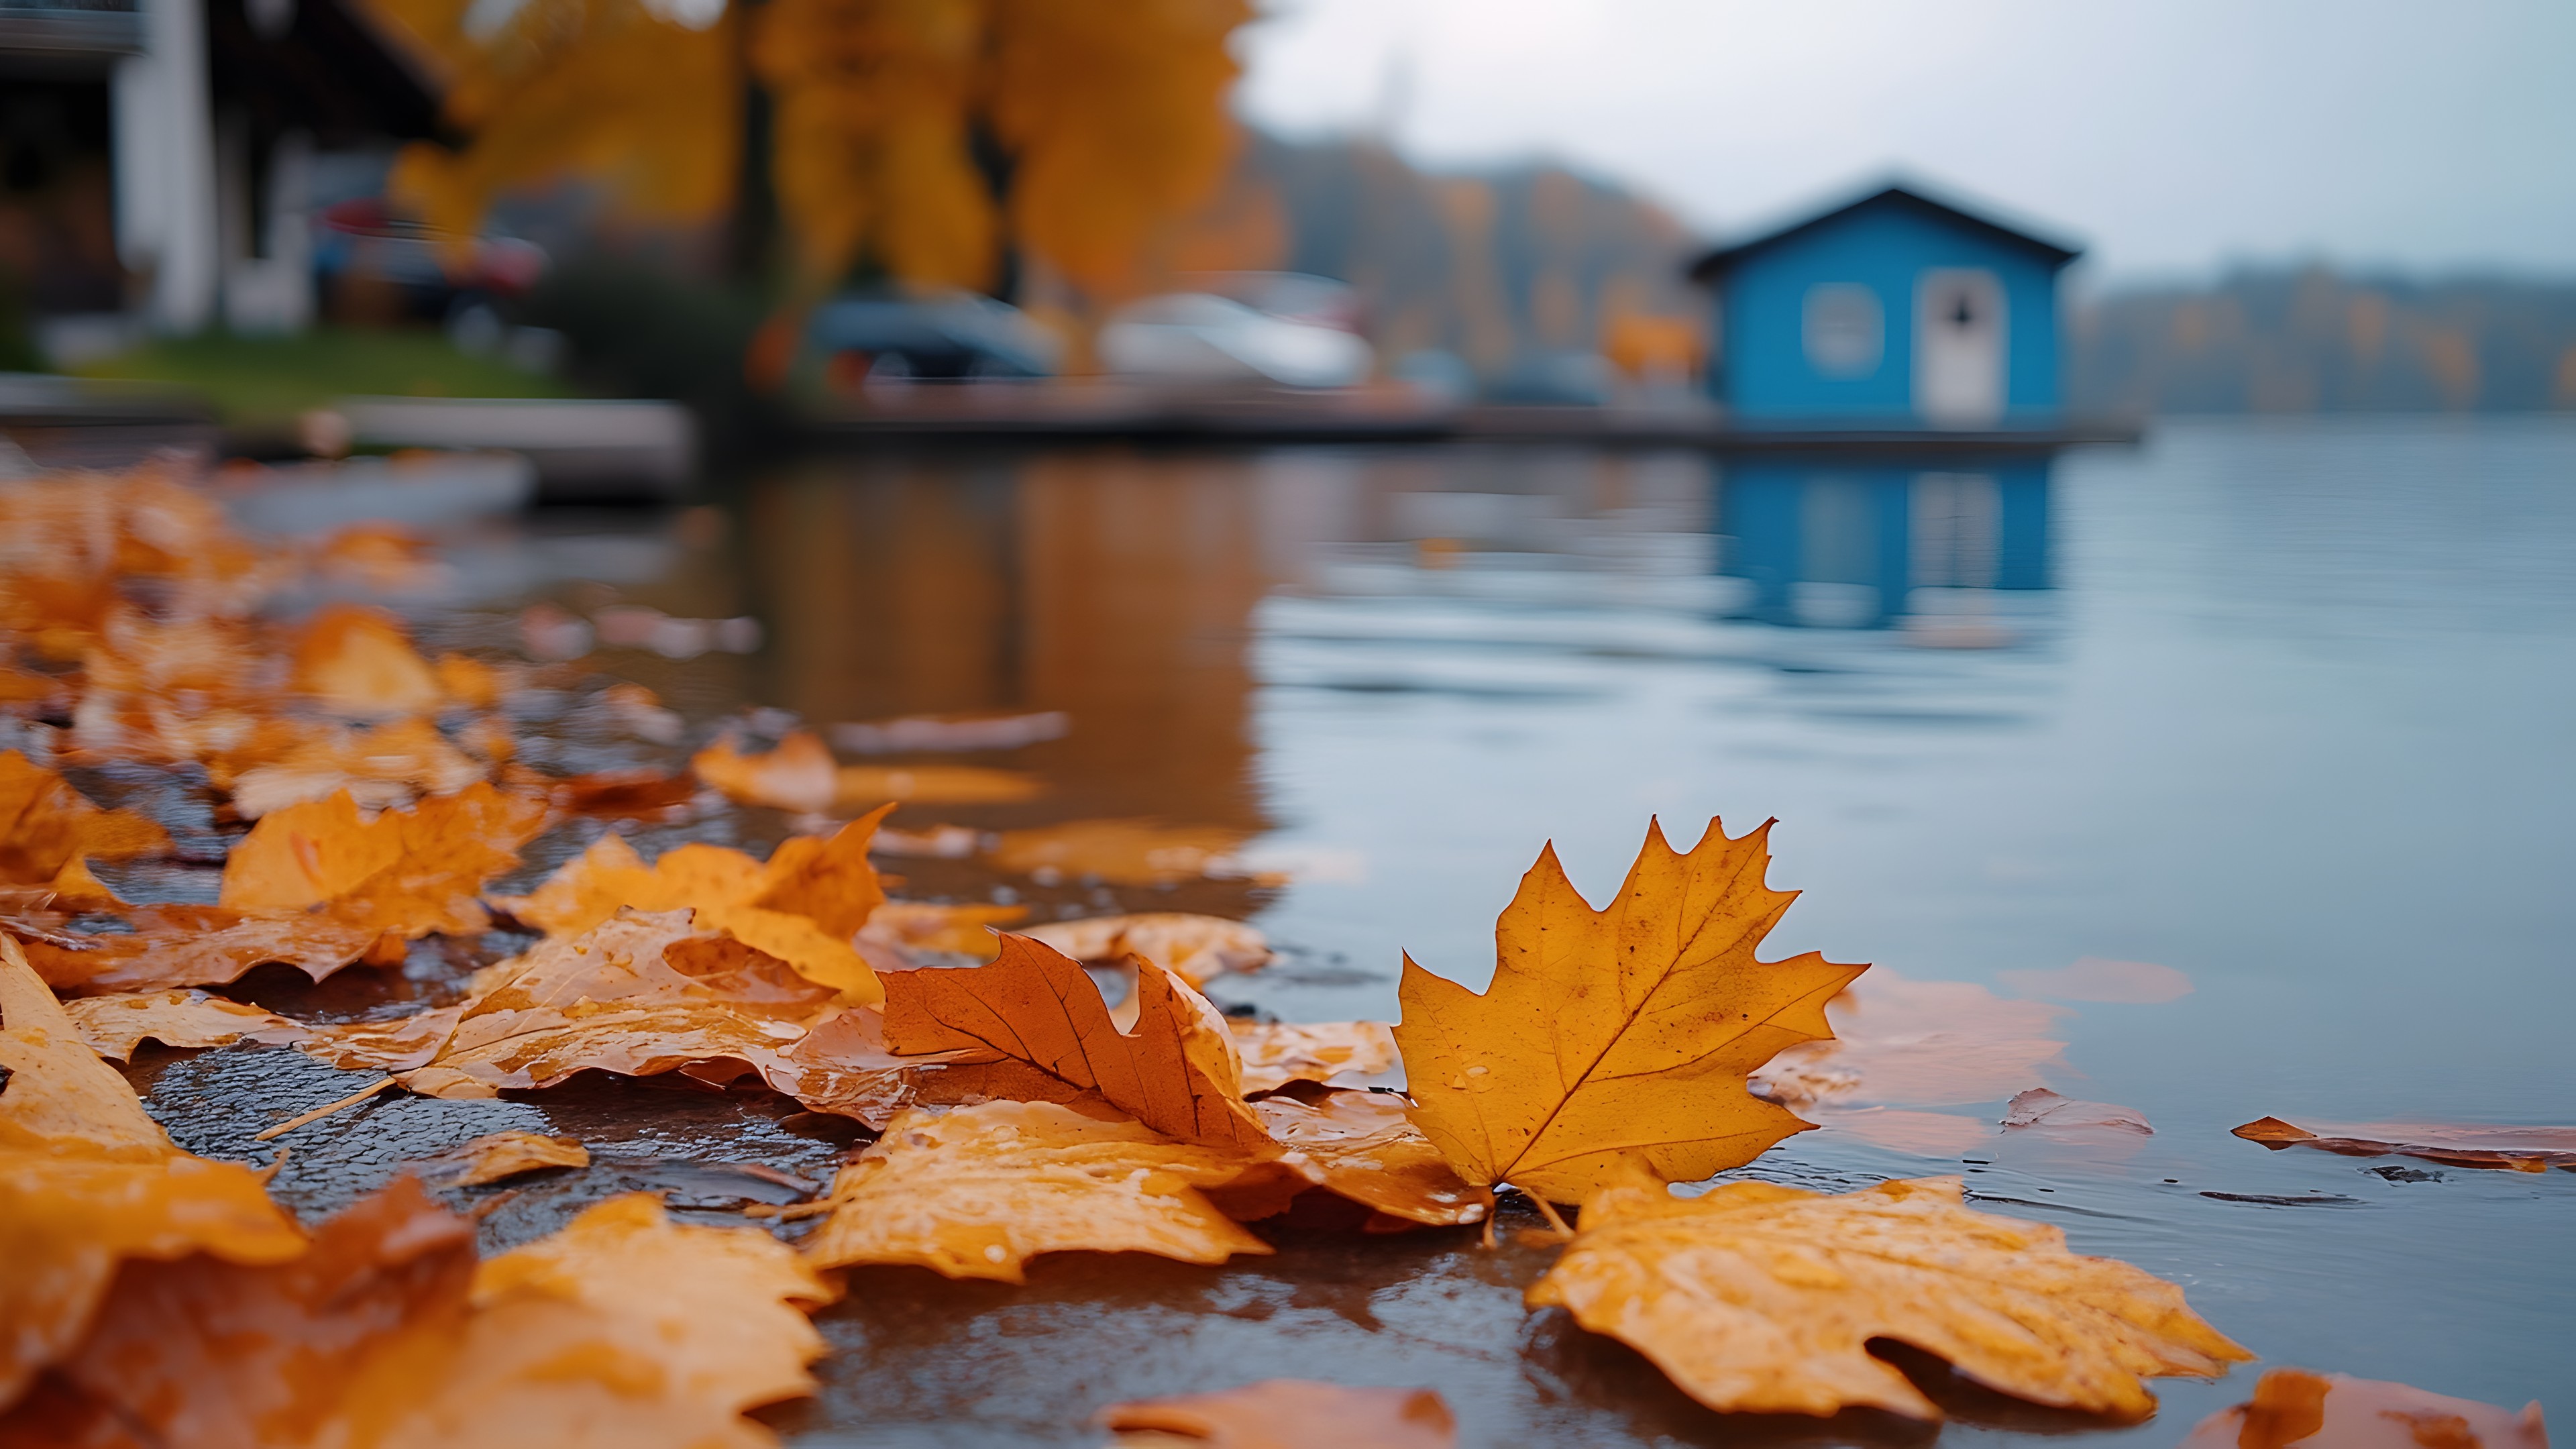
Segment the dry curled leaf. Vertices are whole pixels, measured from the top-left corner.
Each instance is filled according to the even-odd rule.
[[[2540,1403],[2533,1401],[2517,1414],[2483,1403],[2430,1393],[2404,1384],[2280,1368],[2265,1371],[2250,1400],[2204,1419],[2178,1449],[2488,1449],[2548,1449]]]
[[[303,1445],[367,1443],[394,1449],[457,1445],[658,1449],[752,1449],[777,1442],[743,1410],[812,1391],[804,1365],[823,1350],[802,1309],[830,1301],[833,1292],[790,1251],[761,1233],[672,1225],[649,1195],[633,1194],[593,1206],[559,1232],[477,1266],[471,1222],[436,1207],[406,1178],[324,1223],[309,1254],[275,1266],[237,1266],[199,1257],[123,1277],[80,1351],[0,1425],[0,1441]]]
[[[19,750],[0,751],[0,885],[45,885],[81,859],[116,860],[167,852],[171,841],[161,826],[130,810],[102,810],[75,791],[58,774],[34,765]]]
[[[1119,1032],[1097,987],[1078,964],[1028,937],[1005,934],[996,961],[982,967],[887,973],[885,1030],[888,1043],[898,1054],[983,1049],[1005,1056],[1002,1068],[1031,1068],[1062,1090],[1045,1093],[1052,1100],[1088,1093],[1175,1139],[1252,1153],[1267,1148],[1267,1136],[1242,1098],[1241,1065],[1223,1018],[1194,991],[1151,962],[1140,963],[1137,1027],[1132,1035]],[[996,1076],[990,1096],[1028,1096],[1011,1082],[1025,1070]],[[964,1078],[980,1069],[961,1065],[949,1071]]]
[[[1103,1120],[1051,1103],[998,1101],[941,1112],[910,1110],[891,1120],[883,1136],[840,1173],[828,1194],[833,1213],[803,1246],[817,1267],[909,1263],[953,1277],[1024,1282],[1026,1260],[1041,1253],[1072,1250],[1148,1252],[1186,1262],[1214,1264],[1234,1255],[1273,1251],[1213,1206],[1201,1190],[1232,1180],[1244,1165],[1233,1152],[1174,1141],[1136,1122]]]
[[[478,1186],[545,1168],[586,1168],[591,1158],[579,1139],[521,1131],[506,1131],[480,1136],[438,1155],[427,1164],[441,1181],[451,1186]]]
[[[1133,954],[1157,962],[1198,988],[1220,973],[1255,971],[1273,957],[1264,934],[1250,925],[1220,917],[1185,913],[1143,913],[1044,923],[1023,933],[1080,962],[1108,963]]]
[[[1715,1410],[1825,1414],[1860,1405],[1935,1420],[1940,1411],[1897,1370],[1866,1352],[1867,1341],[1883,1336],[1934,1354],[1990,1388],[2056,1407],[2135,1417],[2154,1409],[2142,1376],[2216,1376],[2251,1356],[2189,1311],[2179,1289],[2125,1263],[2070,1253],[2059,1228],[1968,1210],[1956,1177],[1887,1182],[1860,1192],[1831,1197],[1757,1182],[1730,1182],[1694,1199],[1675,1199],[1663,1190],[1619,1186],[1586,1202],[1576,1238],[1527,1298],[1530,1307],[1567,1307],[1584,1327],[1619,1338],[1652,1359],[1682,1389]]]
[[[829,837],[795,837],[781,844],[766,864],[724,847],[692,843],[665,852],[648,866],[619,835],[606,834],[526,896],[496,898],[492,904],[522,922],[558,936],[591,929],[623,909],[654,912],[691,908],[705,928],[725,931],[861,1002],[881,997],[875,974],[851,945],[851,937],[885,898],[866,853],[881,811],[847,825]]]
[[[1454,1417],[1438,1394],[1429,1389],[1357,1388],[1316,1381],[1280,1379],[1249,1384],[1220,1392],[1114,1404],[1100,1411],[1097,1422],[1122,1436],[1120,1443],[1169,1444],[1171,1436],[1221,1449],[1449,1449],[1456,1442]]]
[[[1035,778],[1020,772],[964,766],[930,765],[903,767],[838,766],[819,737],[805,730],[788,734],[773,751],[742,754],[728,738],[693,756],[690,764],[699,777],[734,801],[804,814],[878,806],[888,802],[983,803],[1019,801],[1035,797],[1043,789]]]
[[[551,1087],[586,1069],[636,1077],[733,1063],[769,1076],[782,1070],[780,1056],[834,1000],[834,992],[736,939],[701,932],[684,911],[623,914],[576,936],[550,938],[476,976],[476,989],[426,1063],[402,1072],[401,1085],[422,1095],[449,1098],[489,1098],[503,1090]],[[316,1053],[346,1056],[348,1043],[325,1040]]]
[[[387,810],[368,818],[344,789],[323,800],[289,806],[265,817],[231,850],[223,873],[220,904],[251,914],[287,914],[321,906],[334,918],[408,937],[440,932],[465,936],[485,930],[489,920],[474,897],[484,883],[516,867],[518,850],[543,827],[549,810],[541,798],[503,793],[480,782],[457,794],[424,800],[407,810]]]
[[[58,989],[85,993],[145,991],[173,987],[220,985],[234,981],[255,966],[274,962],[292,966],[317,981],[376,952],[386,936],[378,927],[317,914],[254,916],[220,907],[171,904],[125,908],[128,932],[93,934],[59,931],[27,940],[27,955],[45,980]],[[391,961],[400,961],[400,952],[386,952]]]
[[[2405,1155],[2462,1167],[2539,1172],[2553,1167],[2576,1172],[2576,1128],[2410,1123],[2369,1124],[2314,1132],[2270,1116],[2233,1128],[2233,1134],[2275,1150],[2297,1145],[2347,1156]]]
[[[1330,1023],[1264,1023],[1229,1018],[1228,1026],[1243,1061],[1242,1084],[1247,1095],[1273,1090],[1293,1081],[1325,1082],[1342,1071],[1375,1076],[1393,1070],[1398,1060],[1392,1029],[1386,1023],[1366,1021]]]
[[[2032,1088],[2012,1096],[2000,1124],[2007,1130],[2105,1130],[2145,1136],[2155,1131],[2141,1113],[2126,1107],[2067,1098],[2046,1088]]]
[[[0,1264],[0,1326],[0,1406],[15,1402],[35,1374],[73,1349],[124,1260],[204,1254],[236,1263],[272,1263],[303,1253],[305,1236],[267,1197],[260,1177],[245,1167],[189,1156],[174,1147],[121,1076],[98,1058],[11,939],[0,935],[0,1146]]]
[[[1481,996],[1405,960],[1400,991],[1404,1018],[1394,1029],[1416,1103],[1415,1120],[1467,1180],[1486,1185],[1504,1182],[1569,1203],[1641,1169],[1662,1181],[1693,1181],[1743,1163],[1809,1124],[1747,1091],[1746,1077],[1787,1045],[1831,1036],[1823,1005],[1867,967],[1832,964],[1813,952],[1774,964],[1757,960],[1756,948],[1795,897],[1766,887],[1767,827],[1731,841],[1715,820],[1688,855],[1673,852],[1655,825],[1612,906],[1596,912],[1577,892],[1548,848],[1497,923],[1498,964],[1490,987]]]
[[[151,1039],[178,1048],[206,1048],[247,1040],[276,1045],[292,1045],[305,1039],[309,1031],[302,1024],[261,1009],[191,989],[82,997],[64,1003],[66,1011],[83,1040],[102,1057],[121,1062],[130,1058],[142,1040]]]
[[[1754,1075],[1757,1090],[1787,1105],[1857,1105],[1934,1106],[1987,1102],[2009,1095],[2043,1073],[2064,1067],[2064,1041],[2055,1034],[2068,1009],[2041,1002],[2006,999],[1974,983],[1912,980],[1881,969],[1872,972],[1826,1005],[1833,1038],[1791,1046]]]

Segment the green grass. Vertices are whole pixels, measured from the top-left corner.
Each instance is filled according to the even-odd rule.
[[[567,397],[576,393],[560,380],[523,371],[498,359],[461,353],[440,333],[426,329],[323,329],[293,336],[243,337],[217,333],[156,340],[123,354],[76,369],[83,376],[187,385],[211,398],[226,422],[237,427],[285,427],[300,413],[352,394],[446,397]]]

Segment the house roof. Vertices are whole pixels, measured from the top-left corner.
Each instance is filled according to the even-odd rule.
[[[1934,197],[1904,184],[1888,184],[1843,204],[1751,238],[1707,252],[1691,265],[1688,274],[1693,281],[1708,282],[1745,260],[1855,212],[1890,207],[1910,209],[2027,250],[2053,266],[2062,266],[2080,256],[2080,248],[2064,245]]]

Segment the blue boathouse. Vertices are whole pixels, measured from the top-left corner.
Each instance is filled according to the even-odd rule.
[[[2058,275],[2079,251],[1899,185],[1891,185],[1797,223],[1706,254],[1690,272],[1714,293],[1710,391],[1737,423],[1754,428],[2000,430],[2051,428],[2061,423]]]

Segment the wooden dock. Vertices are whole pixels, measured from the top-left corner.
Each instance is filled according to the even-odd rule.
[[[1974,430],[1815,425],[1791,428],[1740,426],[1712,406],[1688,404],[1649,406],[1435,405],[1399,388],[1365,388],[1339,392],[1150,389],[1114,384],[919,384],[806,417],[807,439],[827,446],[1129,441],[1168,444],[1386,444],[1479,443],[1629,449],[1685,449],[1727,453],[1896,453],[1950,455],[2051,452],[2078,444],[2134,444],[2142,429],[2126,420],[2081,420],[2059,427]]]

